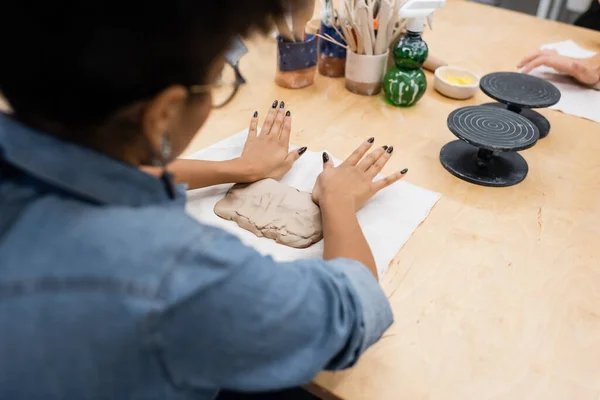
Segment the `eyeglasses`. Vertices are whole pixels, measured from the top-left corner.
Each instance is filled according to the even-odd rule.
[[[188,88],[189,92],[192,94],[202,94],[211,93],[212,97],[212,107],[217,109],[225,106],[232,100],[237,93],[240,86],[246,82],[242,76],[237,65],[232,65],[226,62],[217,82],[213,84],[203,85],[194,85]]]

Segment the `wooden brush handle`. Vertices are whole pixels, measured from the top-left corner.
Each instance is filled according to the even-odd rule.
[[[436,69],[443,66],[447,66],[449,64],[448,63],[442,60],[431,55],[429,55],[423,65],[423,68],[431,72],[435,72]]]
[[[291,31],[288,25],[286,20],[284,18],[280,18],[275,21],[280,37],[284,39],[286,41],[295,41]]]
[[[306,26],[308,22],[312,17],[314,13],[315,4],[315,0],[309,0],[302,2],[296,2],[295,5],[301,5],[301,8],[296,8],[292,10],[292,25],[293,35],[296,41],[300,41],[301,42],[305,40],[305,36]]]

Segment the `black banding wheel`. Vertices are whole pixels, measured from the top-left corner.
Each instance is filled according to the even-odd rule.
[[[555,105],[561,99],[561,93],[554,85],[543,79],[533,76],[525,74],[513,72],[498,72],[484,76],[480,82],[480,88],[486,95],[503,104],[497,105],[494,103],[488,104],[498,107],[502,107],[514,112],[518,113],[531,120],[538,128],[541,138],[546,137],[550,130],[550,124],[547,119],[530,108],[546,108]]]
[[[440,160],[445,169],[455,176],[468,182],[484,186],[503,187],[515,185],[525,179],[528,172],[528,166],[525,160],[516,151],[524,150],[533,146],[539,138],[539,131],[533,123],[523,116],[501,108],[481,106],[470,106],[455,110],[448,116],[448,126],[451,132],[461,140],[449,143],[443,147],[440,153]]]
[[[456,109],[449,115],[447,123],[451,132],[460,139],[479,148],[492,151],[511,152],[524,150],[533,146],[539,138],[539,131],[533,123],[523,116],[501,108],[482,106],[470,106]]]
[[[480,84],[481,90],[490,97],[502,103],[522,108],[546,108],[555,105],[560,100],[561,94],[559,90],[551,83],[543,79],[533,76],[525,74],[513,72],[498,72],[486,75],[481,79]]]
[[[544,116],[537,112],[533,110],[524,108],[517,111],[518,113],[531,121],[538,129],[540,133],[540,139],[546,137],[549,133],[551,126],[548,120]],[[488,106],[506,109],[512,111],[508,105],[495,102],[483,104],[483,106]]]
[[[477,185],[493,187],[508,187],[519,183],[524,180],[528,172],[528,166],[524,158],[517,153],[500,153],[491,155],[486,159],[487,154],[481,154],[481,149],[468,144],[460,140],[456,140],[445,145],[440,152],[440,159],[445,169],[458,178]],[[485,166],[481,165],[483,159]]]

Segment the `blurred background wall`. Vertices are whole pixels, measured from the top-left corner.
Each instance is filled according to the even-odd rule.
[[[591,2],[597,0],[470,0],[482,3],[490,4],[501,7],[531,14],[568,23],[573,23],[577,17],[578,17],[590,7]]]

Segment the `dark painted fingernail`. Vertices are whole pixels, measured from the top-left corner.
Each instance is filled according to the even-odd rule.
[[[387,149],[387,153],[391,154],[394,150],[393,146],[391,146]]]
[[[389,146],[385,145],[381,147],[385,150],[389,149],[388,148],[388,147]]]
[[[289,111],[287,111],[286,114],[287,117],[291,116],[291,112]]]
[[[404,175],[408,172],[408,169],[405,169],[401,171],[401,174]]]
[[[375,140],[375,138],[373,137],[370,138],[366,141],[369,143],[373,143]]]
[[[285,105],[284,101],[281,101],[280,103],[280,107],[282,110],[285,106]]]
[[[301,147],[298,151],[299,155],[303,155],[307,150],[307,147]]]
[[[278,104],[278,102],[279,101],[275,100],[272,105],[272,108],[276,108]]]
[[[258,113],[259,112],[255,111],[253,117],[256,118],[258,117]]]
[[[324,152],[322,156],[323,158],[323,162],[326,163],[328,162],[330,158],[329,157],[328,153]]]

